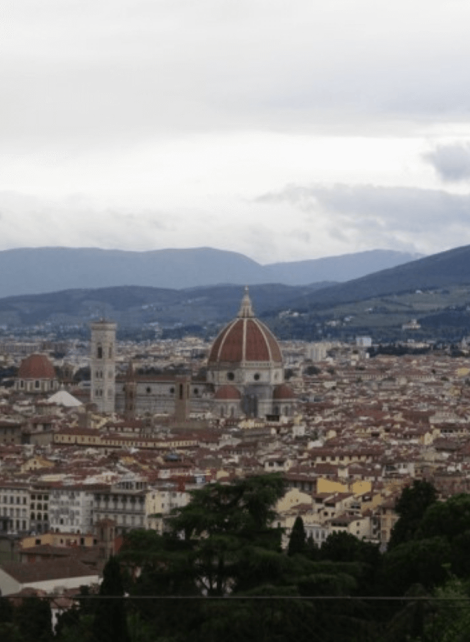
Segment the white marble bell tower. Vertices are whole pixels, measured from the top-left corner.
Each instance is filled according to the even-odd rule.
[[[115,408],[115,365],[116,343],[116,323],[102,319],[91,324],[91,359],[90,363],[91,375],[91,396],[90,401],[96,405],[99,412],[108,413],[114,412]]]

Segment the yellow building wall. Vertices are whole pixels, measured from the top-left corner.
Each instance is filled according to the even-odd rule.
[[[317,493],[352,493],[355,495],[360,495],[371,492],[372,488],[372,483],[367,480],[357,480],[350,484],[343,483],[325,478],[317,478]]]
[[[367,480],[355,480],[349,487],[349,492],[351,492],[355,495],[362,495],[371,492],[372,488],[372,483]]]
[[[60,533],[54,533],[50,532],[48,533],[25,537],[20,540],[20,546],[23,550],[37,545],[36,541],[40,539],[41,545],[59,546],[74,545],[80,545],[80,543],[83,539],[83,545],[89,547],[94,545],[94,536],[90,534],[86,535],[82,534]]]
[[[317,493],[321,494],[324,493],[342,493],[349,492],[348,485],[343,483],[320,477],[317,480]]]
[[[277,513],[281,513],[289,510],[297,505],[302,504],[306,504],[313,505],[313,500],[311,495],[302,492],[295,488],[293,488],[286,493],[278,502],[275,509]]]

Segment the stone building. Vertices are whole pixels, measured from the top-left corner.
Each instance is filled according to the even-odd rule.
[[[91,360],[90,364],[91,378],[91,396],[90,401],[95,404],[100,412],[108,413],[114,411],[115,407],[115,354],[116,332],[116,323],[102,319],[99,321],[91,324]]]
[[[284,380],[284,361],[278,341],[268,327],[255,316],[247,288],[237,317],[225,326],[216,338],[209,353],[207,364],[207,374],[205,379],[186,379],[173,375],[157,375],[136,373],[130,363],[127,375],[117,378],[114,397],[114,408],[129,419],[136,415],[161,413],[176,416],[176,420],[183,421],[190,413],[199,414],[210,412],[219,417],[246,417],[289,416],[293,414],[296,399],[294,393]],[[109,357],[109,351],[115,340],[115,324],[103,321],[92,325],[92,355],[91,359],[92,381],[92,399],[103,412],[110,412],[111,405],[109,396],[112,395],[111,374],[114,370],[114,358]]]
[[[93,494],[93,524],[95,526],[103,520],[112,520],[116,526],[116,534],[121,535],[133,529],[144,528],[146,515],[145,505],[147,484],[143,481],[137,480],[122,480],[115,485]]]
[[[14,385],[15,390],[28,394],[51,394],[59,389],[59,382],[54,367],[46,355],[37,353],[30,355],[21,362]]]
[[[268,327],[255,317],[247,287],[238,316],[223,328],[213,343],[208,359],[207,370],[207,381],[214,386],[214,410],[220,417],[265,417],[271,415],[292,415],[295,398],[293,392],[284,382],[284,362],[280,347],[275,337]]]
[[[56,487],[52,487],[49,496],[49,528],[53,531],[67,533],[89,533],[92,529],[92,516],[93,494],[88,488],[79,486],[67,486],[57,485]]]

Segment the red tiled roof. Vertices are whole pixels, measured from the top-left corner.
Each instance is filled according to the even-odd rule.
[[[281,384],[276,386],[273,393],[273,399],[292,399],[296,396],[292,389],[286,384]]]
[[[214,400],[241,400],[241,394],[239,390],[234,386],[229,385],[225,385],[218,389],[214,396]]]
[[[1,567],[6,573],[22,584],[33,583],[50,580],[89,576],[97,573],[84,564],[73,558],[69,557],[60,559],[28,564],[17,562],[4,563]]]
[[[262,322],[255,318],[237,318],[226,326],[217,337],[211,349],[208,360],[208,364],[223,363],[262,362],[271,362],[282,363],[281,351],[276,339],[269,329]]]
[[[54,367],[46,355],[38,354],[32,354],[21,362],[18,372],[18,379],[55,379],[56,377]]]

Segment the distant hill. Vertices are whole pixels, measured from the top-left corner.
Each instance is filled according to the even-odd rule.
[[[28,248],[0,251],[0,298],[17,295],[53,292],[71,289],[135,286],[177,289],[215,285],[223,283],[246,285],[270,283],[279,283],[287,285],[305,285],[326,281],[344,281],[408,262],[416,258],[414,255],[386,250],[377,250],[327,258],[263,265],[239,253],[208,248],[170,249],[140,252],[86,248],[52,248]]]
[[[470,326],[470,245],[427,257],[340,284],[324,282],[297,286],[274,283],[249,286],[255,313],[269,324],[280,338],[293,338],[317,340],[326,336],[341,338],[367,334],[385,340],[408,337],[401,327],[412,318],[418,319],[420,330],[409,335],[414,339],[440,338],[453,340],[466,335]],[[233,318],[240,306],[244,285],[220,284],[201,287],[177,289],[130,285],[116,287],[71,289],[50,293],[0,298],[0,325],[12,328],[48,324],[71,335],[80,326],[83,333],[91,320],[104,316],[118,322],[120,330],[153,332],[154,327],[165,328],[172,332],[197,332],[210,335],[222,324]]]
[[[421,255],[405,253],[389,250],[372,250],[362,252],[316,259],[285,263],[275,263],[264,266],[264,272],[267,278],[264,282],[278,282],[293,285],[306,285],[313,282],[328,281],[344,282],[406,263],[418,259]]]
[[[25,295],[0,299],[0,325],[15,327],[49,324],[55,326],[79,326],[101,317],[112,318],[121,327],[138,327],[155,323],[163,327],[218,324],[226,322],[235,316],[239,309],[244,290],[243,286],[224,285],[180,290],[132,286],[90,289],[80,289],[33,295]],[[256,315],[264,315],[279,305],[288,307],[291,300],[307,295],[322,284],[295,287],[275,284],[250,287]]]
[[[408,292],[418,290],[443,287],[462,284],[470,284],[470,246],[463,246],[451,250],[426,257],[389,269],[385,270],[343,283],[333,285],[309,294],[304,298],[294,303],[294,305],[321,307],[330,304],[344,303],[369,299],[375,297]]]

